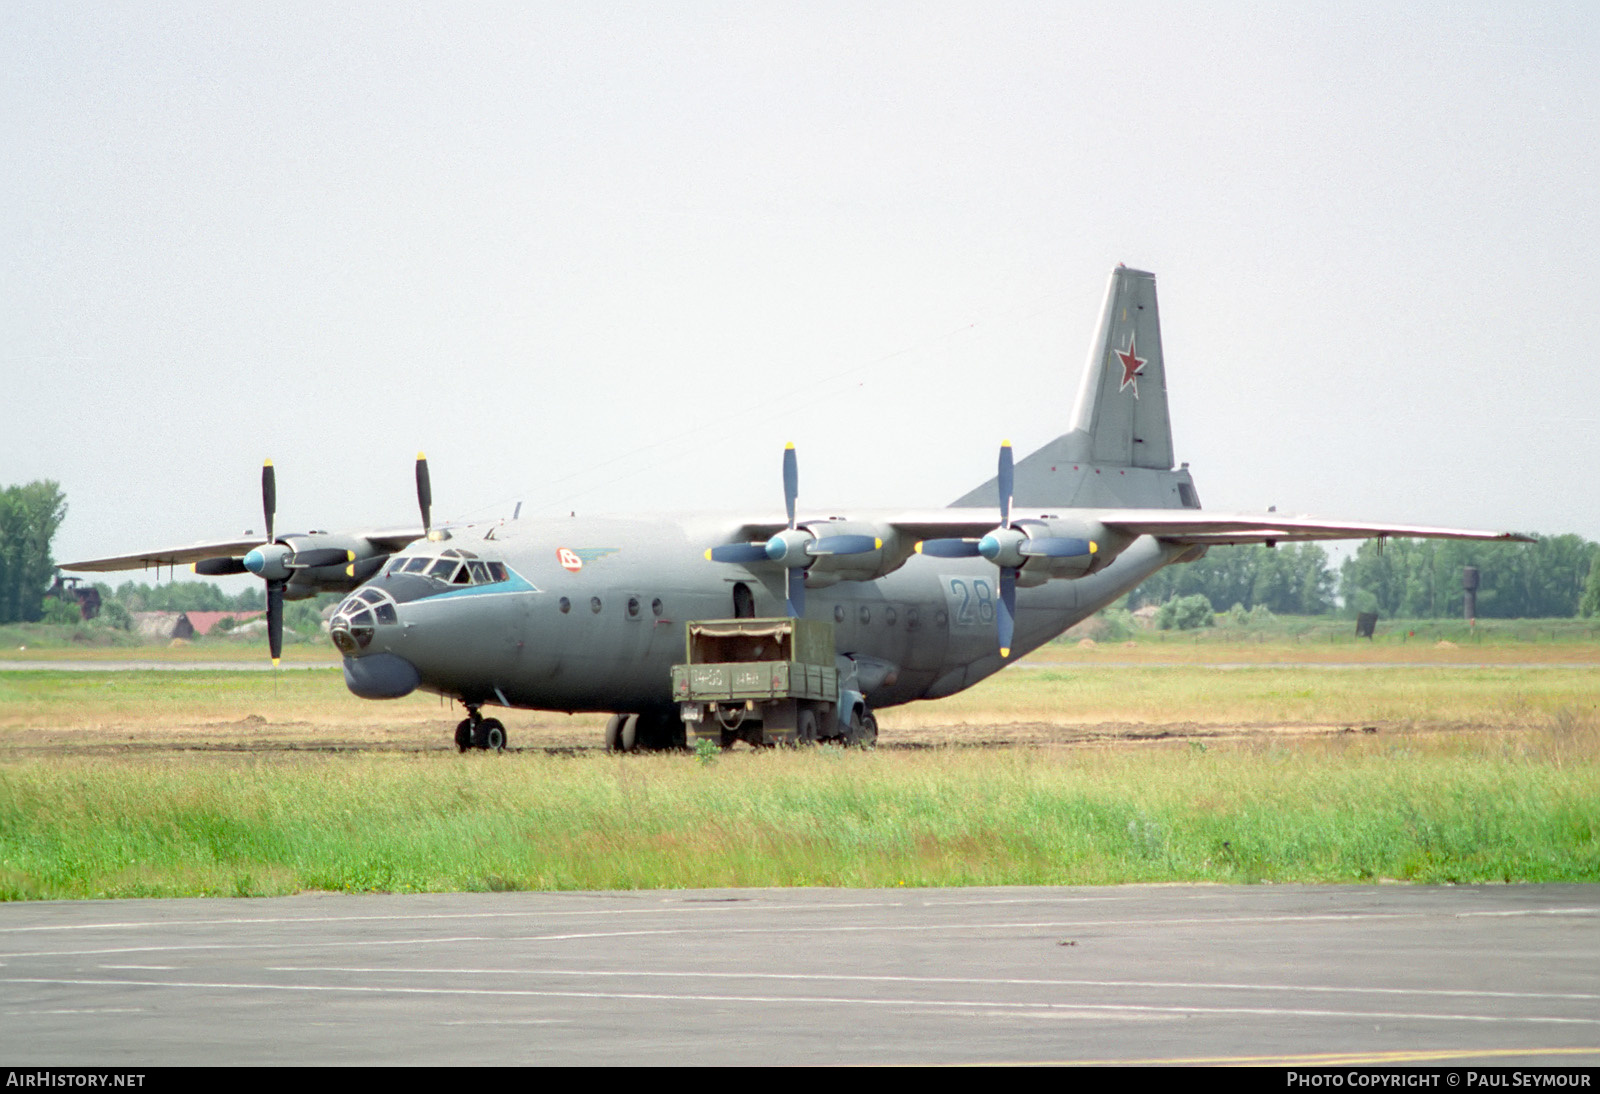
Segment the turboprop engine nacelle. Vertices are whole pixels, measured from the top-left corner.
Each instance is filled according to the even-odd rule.
[[[288,581],[285,591],[288,599],[302,599],[323,591],[347,591],[359,584],[389,556],[363,537],[323,532],[287,535],[275,542],[264,544],[245,555],[242,561],[243,568],[267,580]]]
[[[913,544],[904,540],[892,527],[861,521],[827,520],[802,523],[794,532],[779,535],[810,534],[804,549],[810,561],[806,571],[807,584],[814,587],[828,586],[842,580],[867,581],[882,577],[903,565],[912,552]],[[848,536],[850,540],[841,542],[854,545],[867,538],[879,544],[874,549],[849,553],[829,553],[830,538]]]
[[[1075,578],[1098,572],[1109,566],[1135,538],[1111,530],[1097,520],[1073,517],[1064,518],[1048,516],[1042,519],[1022,519],[1015,521],[1010,531],[1025,534],[1013,547],[1019,561],[1019,578],[1027,585],[1043,580]],[[1085,547],[1080,553],[1039,555],[1029,550],[1028,540],[1081,541]]]

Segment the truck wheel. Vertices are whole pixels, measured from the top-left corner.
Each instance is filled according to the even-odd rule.
[[[845,737],[845,743],[850,747],[875,748],[878,732],[876,718],[870,711],[862,710],[852,711]]]
[[[815,711],[809,708],[803,708],[797,714],[795,741],[796,745],[807,745],[816,743],[818,739],[818,724]]]
[[[872,748],[876,746],[878,735],[878,725],[874,714],[865,711],[860,719],[861,729],[860,737],[858,742],[861,747]]]

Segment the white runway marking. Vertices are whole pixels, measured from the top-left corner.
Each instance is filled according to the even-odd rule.
[[[246,918],[129,920],[110,922],[0,927],[0,934],[54,931],[108,930],[150,928],[186,928],[200,926],[243,926],[269,924],[295,924],[392,921],[423,922],[441,920],[617,915],[660,914],[665,906],[677,911],[802,910],[814,912],[820,910],[899,907],[904,905],[867,902],[832,904],[762,904],[741,899],[729,902],[682,899],[671,902],[664,901],[647,907],[567,910],[535,909],[501,912],[257,917]]]
[[[502,943],[564,941],[606,938],[696,936],[712,929],[720,935],[801,935],[854,933],[907,933],[1040,930],[1106,930],[1240,924],[1318,923],[1359,923],[1409,919],[1428,920],[1469,918],[1480,913],[1358,912],[1237,916],[1207,916],[1087,920],[1001,921],[981,923],[923,924],[847,924],[827,923],[814,926],[731,927],[726,925],[496,936],[461,936],[374,940],[328,940],[327,944],[342,947],[425,945],[495,941]],[[39,951],[13,951],[0,953],[0,959],[46,956],[89,956],[123,953],[179,952],[211,950],[294,948],[304,944],[297,942],[184,945],[180,944]],[[1600,908],[1566,909],[1529,909],[1505,913],[1513,917],[1600,916]]]
[[[800,1004],[939,1009],[959,1008],[979,1012],[1008,1013],[1065,1013],[1193,1016],[1198,1015],[1244,1015],[1264,1017],[1333,1018],[1367,1021],[1417,1021],[1516,1024],[1521,1023],[1600,1026],[1600,1018],[1547,1015],[1511,1016],[1480,1014],[1342,1010],[1200,1005],[1100,1004],[899,998],[894,999],[835,996],[663,993],[347,985],[286,984],[215,981],[150,981],[74,978],[6,978],[0,982],[99,988],[140,987],[260,993],[264,991],[470,997],[632,1000],[682,1004],[719,1003],[796,1005]]]
[[[168,965],[142,965],[126,964],[122,965],[102,964],[98,968],[115,971],[176,971],[180,966]]]
[[[267,971],[316,973],[323,972],[382,974],[627,977],[738,979],[789,981],[834,981],[871,983],[950,984],[1063,987],[1140,988],[1171,990],[1214,990],[1361,994],[1590,1001],[1600,1000],[1600,993],[1520,992],[1467,989],[1426,989],[1316,985],[1252,984],[1232,982],[1207,982],[871,975],[701,971],[695,970],[603,970],[483,968],[456,968],[300,965],[296,966],[269,966]]]

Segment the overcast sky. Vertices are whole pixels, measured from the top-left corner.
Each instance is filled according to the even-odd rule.
[[[0,2],[0,369],[0,483],[58,479],[71,505],[55,551],[64,560],[260,529],[259,464],[277,465],[280,531],[413,522],[412,459],[428,452],[439,517],[652,511],[779,508],[781,447],[798,445],[804,500],[853,506],[943,505],[991,475],[1002,438],[1025,454],[1065,430],[1108,270],[1119,261],[1157,273],[1175,441],[1208,509],[1282,509],[1333,517],[1600,535],[1600,379],[1593,350],[1600,327],[1600,5],[1572,4],[1233,5],[1021,3],[81,4]]]

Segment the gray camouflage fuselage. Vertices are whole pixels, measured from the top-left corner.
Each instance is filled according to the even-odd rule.
[[[530,588],[510,580],[455,590],[436,582],[436,592],[396,604],[394,623],[375,625],[369,644],[346,663],[352,691],[377,699],[409,688],[380,680],[364,685],[351,662],[389,653],[417,668],[417,686],[464,702],[561,711],[631,712],[669,707],[669,667],[683,660],[686,621],[734,616],[736,585],[750,589],[755,616],[784,614],[783,575],[707,562],[704,546],[734,537],[744,522],[703,517],[658,520],[586,519],[524,520],[454,529],[449,541],[412,544],[397,560],[454,549],[502,562]],[[835,622],[838,649],[864,665],[863,682],[869,704],[880,707],[948,696],[998,671],[1005,664],[995,647],[995,570],[986,560],[916,558],[875,581],[841,581],[807,594],[806,616]],[[1112,601],[1185,550],[1143,536],[1100,573],[1019,590],[1015,656],[1032,650]],[[386,591],[412,576],[384,573],[367,586]],[[562,552],[588,558],[576,572],[562,565]]]

